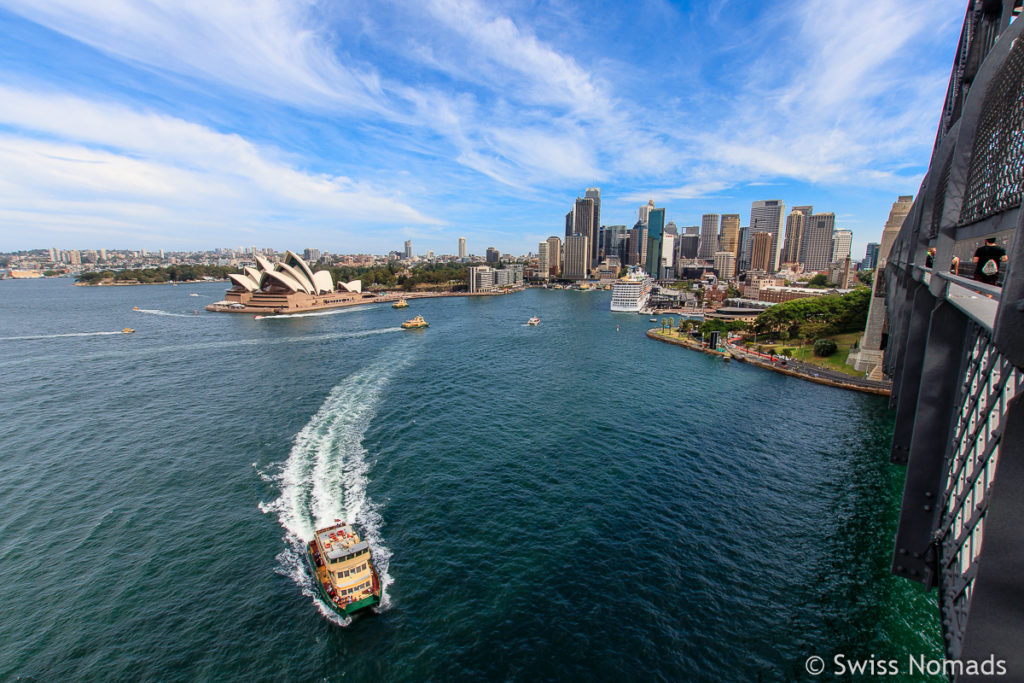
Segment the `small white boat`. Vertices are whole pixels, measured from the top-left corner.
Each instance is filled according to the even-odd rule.
[[[532,316],[528,321],[527,324],[533,326],[537,326],[540,322],[540,318],[536,316]]]

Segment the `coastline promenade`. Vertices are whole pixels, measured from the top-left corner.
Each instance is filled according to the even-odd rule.
[[[768,370],[828,386],[884,396],[890,396],[892,383],[875,381],[852,376],[817,366],[790,359],[783,363],[753,352],[748,352],[730,344],[727,352],[709,349],[692,340],[666,336],[658,327],[646,332],[649,338],[713,355],[724,356]]]

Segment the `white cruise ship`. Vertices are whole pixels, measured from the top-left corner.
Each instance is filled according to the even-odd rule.
[[[652,279],[639,267],[631,267],[629,273],[623,278],[615,282],[613,286],[610,310],[616,312],[638,312],[647,305],[650,296],[652,285]]]

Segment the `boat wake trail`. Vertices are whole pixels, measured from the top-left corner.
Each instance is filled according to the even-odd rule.
[[[373,308],[379,308],[379,306],[358,305],[353,307],[322,311],[305,313],[283,314],[269,315],[264,317],[263,320],[285,319],[290,318],[317,317],[370,310]]]
[[[134,312],[155,315],[178,317],[186,317],[190,318],[195,317],[194,314],[190,315],[181,313],[176,313],[164,311],[156,309],[139,309]]]
[[[341,519],[360,528],[363,540],[369,541],[382,586],[382,598],[378,609],[387,609],[390,605],[387,588],[393,582],[388,570],[391,553],[380,533],[383,523],[379,505],[368,499],[366,492],[370,462],[362,440],[374,416],[384,389],[391,378],[406,365],[408,359],[397,359],[390,356],[355,372],[333,388],[318,411],[296,436],[288,457],[275,473],[259,473],[262,477],[276,484],[280,495],[275,501],[259,503],[263,513],[275,513],[284,531],[285,548],[278,556],[279,572],[293,579],[316,604],[321,613],[337,623],[345,625],[351,621],[341,619],[321,601],[304,558],[306,543],[313,538],[314,531]]]
[[[122,335],[124,331],[115,331],[111,332],[91,332],[69,333],[64,333],[44,335],[21,336],[5,337],[0,337],[0,341],[36,340],[57,338],[70,337],[107,336],[108,335]]]

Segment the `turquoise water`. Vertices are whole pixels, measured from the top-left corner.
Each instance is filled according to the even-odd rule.
[[[79,289],[66,280],[0,282],[0,624],[0,679],[323,680],[803,680],[808,655],[906,659],[906,654],[942,656],[933,597],[888,573],[903,474],[886,460],[892,419],[885,399],[819,386],[648,340],[646,317],[608,312],[609,294],[535,290],[509,296],[416,301],[400,312],[382,304],[278,319],[205,313],[202,306],[223,296],[224,284]],[[386,589],[380,613],[340,625],[317,601],[298,553],[315,524],[339,517],[359,524],[372,543]],[[432,324],[426,331],[402,332],[398,323],[420,313]]]

